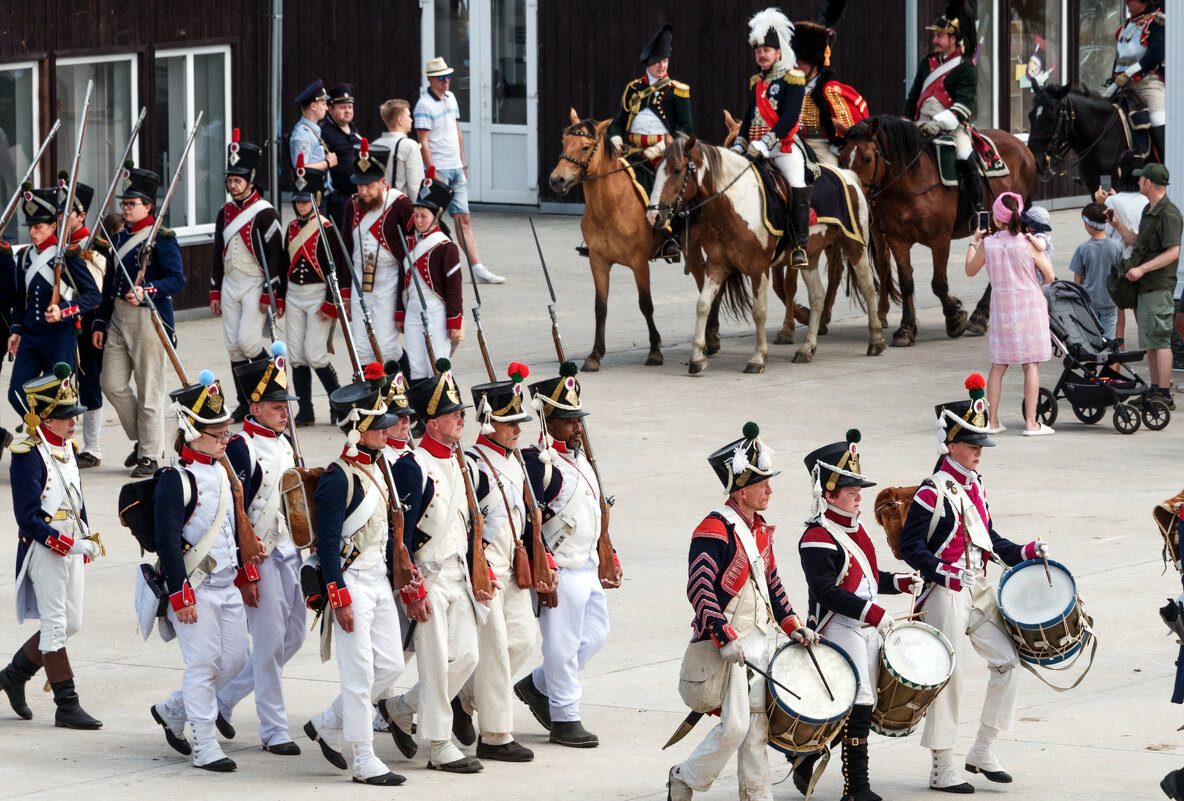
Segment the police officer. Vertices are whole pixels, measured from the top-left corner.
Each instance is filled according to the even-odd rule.
[[[233,708],[253,690],[260,724],[260,737],[265,751],[281,755],[298,755],[300,750],[290,737],[282,687],[282,667],[297,653],[305,638],[305,606],[300,583],[301,556],[293,544],[282,508],[280,476],[295,465],[293,446],[285,432],[288,423],[289,401],[297,399],[288,392],[284,342],[272,344],[271,357],[246,363],[238,368],[236,379],[242,385],[250,403],[249,415],[244,420],[242,432],[231,439],[225,452],[244,489],[244,506],[256,535],[261,538],[267,558],[259,568],[258,602],[246,608],[247,623],[253,643],[245,667],[218,694],[218,727],[223,735],[233,739],[235,731],[231,723]]]
[[[93,325],[92,342],[103,351],[102,391],[115,409],[126,436],[136,444],[123,466],[133,468],[132,477],[152,477],[163,454],[163,436],[166,400],[167,354],[154,328],[149,307],[142,301],[145,294],[151,295],[167,333],[175,338],[171,296],[181,292],[186,283],[175,233],[162,225],[145,265],[140,253],[152,231],[160,178],[155,172],[127,167],[120,197],[124,227],[113,236],[112,247],[123,268],[110,264],[104,284],[102,301]]]
[[[296,217],[288,223],[285,242],[287,254],[286,289],[286,325],[295,394],[300,398],[295,423],[298,427],[315,424],[315,416],[311,396],[311,378],[314,371],[327,394],[331,395],[340,385],[329,356],[328,347],[338,313],[325,271],[336,267],[339,287],[346,293],[349,286],[348,261],[331,219],[314,214],[314,204],[319,204],[328,177],[325,171],[304,167],[304,156],[298,155],[292,200]]]
[[[78,470],[77,452],[72,439],[78,415],[86,411],[80,403],[69,364],[56,364],[52,372],[34,379],[23,386],[28,411],[24,417],[29,436],[13,447],[10,476],[18,534],[16,594],[17,621],[40,617],[40,629],[17,651],[9,665],[0,672],[0,690],[4,690],[15,713],[26,721],[34,717],[25,700],[25,685],[43,665],[57,708],[54,722],[59,728],[98,729],[103,724],[81,709],[66,645],[81,627],[84,591],[84,565],[105,553],[99,535],[90,531]]]
[[[1162,0],[1127,0],[1126,5],[1130,15],[1116,31],[1116,53],[1112,74],[1103,91],[1103,96],[1111,97],[1119,91],[1128,88],[1140,98],[1150,114],[1150,135],[1155,154],[1151,160],[1165,163],[1166,90],[1165,85],[1165,44],[1166,22]]]
[[[289,137],[289,152],[293,168],[295,168],[298,156],[303,155],[305,167],[321,170],[327,172],[337,165],[338,157],[326,144],[322,136],[320,124],[327,114],[329,97],[321,79],[316,79],[299,94],[295,97],[293,102],[300,106],[302,115],[293,128]],[[328,214],[328,198],[333,192],[334,187],[331,180],[326,180],[323,213]]]
[[[791,266],[798,270],[809,265],[805,250],[809,235],[809,211],[813,188],[806,183],[804,153],[792,142],[798,131],[805,90],[805,76],[798,68],[792,45],[794,26],[778,9],[770,8],[757,13],[749,20],[749,44],[753,47],[755,60],[761,71],[751,79],[747,108],[732,149],[751,158],[768,158],[785,177],[791,188],[789,223],[796,244],[791,254]]]
[[[33,378],[51,371],[58,362],[67,363],[73,369],[77,363],[76,324],[82,313],[97,307],[100,297],[99,289],[81,257],[81,252],[76,246],[66,245],[59,277],[55,284],[55,261],[61,249],[57,235],[59,205],[62,201],[59,188],[34,189],[26,183],[22,204],[31,243],[17,255],[13,319],[8,340],[8,352],[16,357],[10,378],[9,401],[18,414],[25,414],[22,386]],[[55,289],[60,297],[54,300]]]
[[[209,302],[212,314],[222,317],[223,340],[236,376],[237,405],[232,414],[233,422],[241,422],[247,414],[249,402],[237,380],[237,369],[249,361],[267,357],[267,316],[272,296],[278,318],[283,315],[286,273],[282,265],[283,235],[277,211],[260,193],[255,182],[260,150],[258,146],[240,141],[239,129],[235,128],[228,149],[225,185],[230,199],[216,216]]]
[[[327,199],[328,215],[339,228],[345,228],[345,205],[350,196],[354,195],[351,179],[354,167],[355,153],[362,138],[356,125],[353,121],[355,104],[354,85],[347,83],[340,83],[328,90],[328,114],[321,122],[321,135],[326,148],[336,155],[336,164],[329,169],[331,182],[335,190]]]

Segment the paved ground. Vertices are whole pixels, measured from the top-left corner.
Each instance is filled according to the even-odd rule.
[[[685,713],[675,685],[691,614],[685,595],[688,532],[722,497],[704,457],[735,437],[746,420],[758,420],[781,468],[769,517],[781,528],[776,549],[791,599],[804,607],[805,588],[794,546],[810,503],[802,456],[854,426],[863,431],[863,467],[883,485],[915,484],[934,464],[933,403],[962,397],[966,373],[987,370],[986,339],[947,340],[937,304],[926,287],[919,295],[921,330],[917,346],[866,358],[866,324],[855,307],[842,300],[813,365],[791,365],[793,346],[773,346],[765,375],[740,374],[754,344],[750,325],[728,323],[721,352],[702,377],[686,375],[695,291],[679,267],[659,266],[654,277],[658,324],[664,336],[665,367],[643,367],[647,341],[628,274],[618,267],[609,318],[609,350],[602,373],[581,377],[593,436],[608,491],[616,495],[613,534],[625,568],[625,585],[610,595],[613,633],[585,673],[584,722],[602,738],[599,750],[574,751],[550,745],[523,706],[515,717],[520,740],[537,751],[534,765],[488,765],[480,777],[449,777],[426,771],[424,756],[406,763],[383,734],[377,741],[379,755],[410,778],[399,794],[500,799],[661,799],[668,766],[685,757],[706,730],[705,724],[668,752],[659,750]],[[1102,642],[1092,672],[1077,690],[1056,694],[1028,674],[1022,675],[1020,722],[997,749],[1015,784],[978,787],[991,798],[1159,799],[1158,779],[1181,762],[1180,709],[1169,705],[1176,649],[1156,615],[1156,607],[1180,585],[1160,564],[1160,540],[1149,519],[1149,507],[1181,488],[1177,461],[1184,423],[1123,437],[1107,419],[1091,427],[1077,423],[1063,403],[1055,437],[1031,440],[1020,437],[1019,374],[1005,379],[1002,420],[1012,428],[983,460],[998,530],[1022,543],[1041,535],[1075,575]],[[323,760],[299,728],[336,694],[336,668],[321,664],[310,644],[288,666],[286,684],[292,733],[306,751],[300,758],[279,758],[259,750],[253,706],[247,703],[235,715],[239,736],[226,747],[241,768],[231,777],[197,771],[168,748],[146,710],[180,684],[183,663],[178,647],[138,638],[132,606],[133,577],[139,549],[116,520],[114,499],[127,474],[120,466],[129,446],[112,413],[105,417],[103,466],[84,474],[91,518],[108,543],[110,555],[88,569],[85,626],[69,646],[84,706],[106,723],[101,733],[55,730],[50,695],[30,693],[36,719],[28,723],[0,710],[0,797],[152,799],[169,796],[289,798],[328,788],[342,797],[377,797],[379,791],[356,787]],[[487,335],[497,365],[521,359],[541,377],[556,370],[545,305],[546,294],[524,216],[476,215],[474,222],[486,264],[509,279],[504,286],[482,287]],[[570,356],[581,360],[591,345],[592,289],[587,264],[572,252],[579,236],[576,218],[546,217],[536,221],[560,295],[558,311]],[[928,757],[916,736],[900,740],[872,737],[872,785],[888,799],[933,798],[926,788]],[[209,366],[228,378],[218,325],[212,318],[180,325],[181,353],[190,371]],[[10,654],[34,629],[13,622],[13,577],[0,570],[0,654]],[[1076,211],[1056,213],[1057,273],[1067,278],[1068,259],[1082,234]],[[324,462],[341,446],[334,430],[322,425],[300,432],[311,463]],[[969,747],[986,671],[974,665],[972,690],[963,709],[959,754]],[[456,372],[465,386],[485,380],[472,335],[455,359]],[[952,287],[967,302],[977,299],[985,280],[965,278],[958,263]],[[820,783],[819,799],[839,798],[842,776],[832,768]],[[733,766],[704,798],[735,798]],[[0,564],[12,564],[16,541],[11,528],[0,540]],[[789,781],[774,788],[777,799],[799,798]],[[1058,363],[1044,366],[1044,384],[1052,386]],[[0,491],[0,520],[9,512],[8,494]],[[907,608],[907,599],[888,599],[890,611]],[[775,780],[788,772],[774,753]],[[929,269],[921,263],[918,283],[925,288]],[[398,684],[415,680],[412,666]]]

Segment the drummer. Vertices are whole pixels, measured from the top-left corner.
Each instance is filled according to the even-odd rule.
[[[959,706],[968,668],[969,644],[987,661],[989,675],[978,735],[965,760],[965,769],[998,783],[1013,782],[992,750],[998,734],[1013,727],[1018,693],[1017,652],[1003,625],[996,601],[995,582],[987,579],[986,562],[994,556],[1010,567],[1026,559],[1048,557],[1048,545],[1040,540],[1021,546],[995,532],[978,466],[984,448],[995,445],[988,437],[988,416],[984,378],[975,372],[964,382],[970,398],[936,405],[939,458],[932,476],[923,481],[915,494],[900,536],[899,549],[905,561],[920,573],[928,584],[916,607],[927,612],[925,622],[939,629],[954,646],[955,664],[949,683],[928,708],[921,744],[932,751],[931,788],[954,793],[974,793],[974,788],[955,766],[952,751],[960,715]]]
[[[855,664],[859,680],[859,691],[841,734],[843,750],[844,801],[879,801],[880,797],[870,789],[868,765],[868,738],[875,701],[880,659],[880,637],[894,625],[894,619],[877,601],[877,593],[895,594],[920,591],[923,581],[913,574],[879,570],[874,546],[860,519],[861,489],[876,485],[861,474],[859,449],[860,431],[851,428],[845,440],[816,449],[804,459],[813,483],[812,514],[799,544],[799,554],[809,589],[809,625],[847,653]],[[804,759],[794,770],[794,784],[801,792],[806,793],[818,753]]]
[[[763,668],[769,664],[777,624],[791,639],[807,644],[816,643],[819,637],[794,614],[777,570],[773,545],[774,526],[767,524],[761,513],[767,509],[772,492],[769,479],[780,472],[773,470],[771,449],[760,439],[758,426],[750,421],[743,428],[743,437],[719,449],[707,459],[728,492],[728,499],[697,526],[690,541],[688,595],[694,609],[693,642],[711,640],[718,646],[723,668],[729,671],[720,708],[720,720],[685,762],[670,768],[667,799],[689,801],[695,792],[707,792],[733,754],[737,753],[739,797],[748,801],[772,801],[772,791],[768,758],[769,720],[765,705],[765,680],[745,668],[745,659]],[[759,574],[749,569],[758,564]]]

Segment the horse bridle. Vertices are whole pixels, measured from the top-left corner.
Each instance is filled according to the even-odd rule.
[[[582,161],[564,152],[560,154],[560,160],[566,160],[579,166],[580,172],[573,184],[590,181],[606,177],[610,175],[630,169],[628,164],[606,172],[589,175],[587,171],[600,146],[602,139],[599,135],[584,129],[567,131],[565,135],[594,139],[594,145],[586,160]]]
[[[870,142],[873,146],[875,158],[872,177],[868,184],[868,190],[866,197],[869,203],[873,203],[894,183],[904,175],[908,173],[919,160],[924,152],[924,146],[920,148],[910,161],[898,172],[896,176],[890,179],[882,187],[877,184],[881,161],[887,175],[887,168],[893,165],[881,148],[878,136],[864,135],[857,136],[849,135],[849,140]],[[938,185],[939,182],[907,195],[896,196],[905,199],[922,195],[930,191]]]
[[[673,203],[660,203],[647,206],[647,211],[654,211],[663,212],[668,210],[671,218],[689,213],[690,209],[686,208],[693,198],[683,197],[692,175],[696,172],[697,167],[691,154],[687,153],[687,163],[684,173],[683,180],[678,193]]]
[[[1054,176],[1064,176],[1070,168],[1067,164],[1068,156],[1072,149],[1071,138],[1076,122],[1076,113],[1070,98],[1067,94],[1057,108],[1055,121],[1052,134],[1034,137],[1029,137],[1029,148],[1032,138],[1048,140],[1044,150],[1044,159],[1048,171],[1042,179],[1046,183]],[[1077,154],[1077,163],[1074,167],[1083,162],[1086,156],[1101,144],[1115,124],[1122,116],[1116,105],[1111,103],[1114,112],[1106,125],[1095,139],[1085,148]]]

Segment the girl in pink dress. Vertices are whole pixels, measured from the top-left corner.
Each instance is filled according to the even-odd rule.
[[[1005,192],[998,196],[991,209],[996,233],[987,237],[987,231],[976,229],[969,245],[965,263],[966,274],[974,277],[985,265],[992,290],[989,330],[989,354],[991,366],[987,382],[988,421],[992,434],[1007,430],[998,421],[998,408],[1003,376],[1010,365],[1021,364],[1024,372],[1025,436],[1041,436],[1055,433],[1052,428],[1036,420],[1039,391],[1038,363],[1052,358],[1047,305],[1041,286],[1054,280],[1053,269],[1041,238],[1020,233],[1022,199],[1017,193]]]

